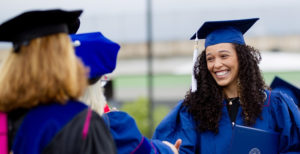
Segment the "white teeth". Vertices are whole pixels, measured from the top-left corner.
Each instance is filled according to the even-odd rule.
[[[216,74],[217,76],[221,76],[227,74],[229,72],[227,71],[220,71],[222,72],[217,72]]]

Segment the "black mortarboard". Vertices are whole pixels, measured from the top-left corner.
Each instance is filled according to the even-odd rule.
[[[210,45],[212,45],[220,43],[230,43],[245,44],[244,37],[243,39],[243,34],[248,31],[248,29],[260,18],[253,18],[249,19],[234,20],[216,21],[209,21],[204,23],[199,29],[196,34],[195,34],[190,38],[195,40],[197,36],[198,39],[206,39],[205,42],[205,48]]]
[[[21,45],[25,45],[32,39],[48,35],[62,32],[71,34],[75,33],[78,29],[80,24],[79,17],[83,10],[67,11],[56,9],[54,10],[39,10],[26,12],[19,15],[7,21],[0,25],[0,41],[12,42],[14,46],[14,51],[18,51],[18,49]]]
[[[273,91],[280,91],[286,94],[292,98],[296,104],[300,107],[300,89],[293,85],[289,83],[278,77],[275,77],[270,86],[271,87]]]

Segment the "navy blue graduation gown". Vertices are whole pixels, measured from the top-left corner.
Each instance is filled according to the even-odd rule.
[[[228,153],[229,151],[232,134],[232,124],[226,108],[225,101],[223,101],[224,105],[221,119],[219,123],[219,132],[216,136],[213,132],[205,132],[201,133],[196,130],[196,125],[192,117],[192,115],[187,112],[187,108],[182,106],[182,100],[163,120],[156,129],[154,134],[153,139],[166,140],[173,143],[180,138],[182,139],[182,144],[180,148],[180,153],[224,154]],[[255,128],[271,131],[275,131],[280,133],[280,138],[279,149],[280,153],[300,153],[300,113],[292,99],[283,95],[278,92],[270,92],[266,90],[267,96],[262,113],[262,120],[258,118],[253,126]],[[236,120],[236,124],[243,125],[243,120],[241,114],[241,107],[239,109]]]
[[[109,128],[115,142],[117,148],[118,154],[147,154],[156,153],[169,154],[167,153],[173,154],[173,151],[166,145],[159,140],[150,140],[141,134],[133,118],[125,112],[117,111],[113,111],[107,113],[102,116],[103,118],[106,122]]]
[[[14,154],[35,154],[70,153],[74,154],[99,153],[116,153],[116,151],[114,143],[108,129],[103,120],[97,113],[90,110],[85,104],[74,101],[69,101],[64,105],[56,103],[45,105],[40,105],[29,110],[21,120],[20,125],[10,125],[19,127],[11,130],[10,134],[13,134],[11,148]],[[10,122],[12,123],[16,122],[13,120],[19,121],[18,118],[10,118],[11,113],[8,113]]]

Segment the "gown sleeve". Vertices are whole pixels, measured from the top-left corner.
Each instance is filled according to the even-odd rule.
[[[272,108],[273,111],[272,114],[277,124],[276,128],[279,133],[280,131],[280,139],[279,148],[280,153],[290,153],[288,154],[296,153],[300,153],[300,114],[299,110],[293,100],[288,96],[287,95],[280,92],[272,92],[271,96],[273,95],[273,97],[271,97]]]
[[[114,140],[119,154],[123,154],[132,153],[137,154],[164,153],[164,154],[173,153],[173,151],[165,144],[158,140],[152,140],[148,139],[140,133],[140,132],[136,124],[134,119],[131,116],[124,112],[118,111],[113,111],[107,113],[103,115],[103,117],[109,128]]]
[[[95,112],[90,110],[91,109],[86,109],[80,113],[65,126],[52,140],[43,151],[43,154],[62,153],[72,153],[76,154],[101,153],[107,153],[116,154],[117,153],[114,142],[106,125],[101,117]],[[91,112],[89,124],[90,125],[86,125],[87,121],[87,117],[88,113],[86,112]],[[85,130],[84,126],[88,126],[88,132],[84,135],[83,131]]]
[[[200,136],[197,133],[194,121],[191,115],[189,114],[188,113],[186,108],[182,106],[182,101],[178,103],[178,104],[161,122],[156,129],[153,136],[153,139],[164,140],[168,141],[173,144],[175,143],[177,139],[182,139],[182,143],[179,150],[179,153],[196,153],[200,150],[198,146],[200,141],[197,136]]]

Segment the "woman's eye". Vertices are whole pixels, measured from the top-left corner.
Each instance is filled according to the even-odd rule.
[[[222,58],[224,58],[228,57],[228,55],[221,55]]]
[[[212,61],[214,59],[212,57],[208,57],[207,60],[208,61]]]

